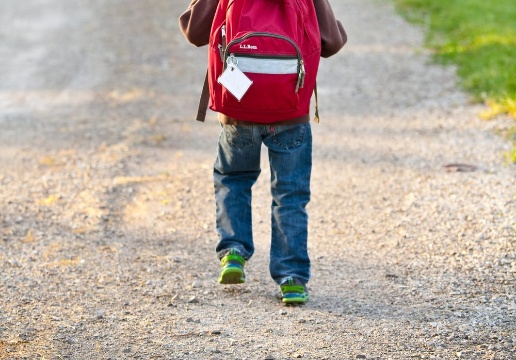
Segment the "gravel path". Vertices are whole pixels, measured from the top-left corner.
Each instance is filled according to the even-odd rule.
[[[248,282],[242,286],[221,286],[216,283],[219,267],[215,257],[214,211],[211,171],[219,128],[213,113],[204,125],[192,120],[205,69],[205,51],[188,46],[178,31],[177,18],[188,1],[2,0],[0,7],[0,359],[307,359],[513,359],[516,353],[516,167],[504,163],[503,153],[510,145],[496,134],[513,123],[508,118],[484,123],[476,118],[479,111],[457,87],[454,69],[433,65],[422,46],[422,31],[405,23],[384,0],[333,0],[334,9],[349,33],[349,44],[336,57],[323,61],[319,79],[322,121],[313,125],[314,143],[313,199],[310,205],[310,252],[313,262],[310,302],[306,306],[284,307],[277,298],[277,289],[268,274],[269,204],[267,163],[254,191],[256,254],[247,266]]]

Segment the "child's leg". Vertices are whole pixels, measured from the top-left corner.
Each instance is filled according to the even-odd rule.
[[[285,277],[294,277],[306,284],[310,277],[310,262],[307,249],[307,238],[308,216],[305,208],[310,199],[310,181],[312,161],[312,139],[310,123],[296,125],[271,127],[271,134],[263,140],[269,150],[269,160],[271,168],[271,192],[273,197],[272,208],[272,232],[270,262],[270,270],[272,278],[279,284]]]
[[[234,247],[247,261],[253,254],[254,250],[252,231],[251,200],[251,189],[260,174],[260,161],[261,139],[258,126],[241,126],[223,125],[218,144],[217,158],[214,167],[214,181],[216,205],[216,224],[219,241],[216,248],[217,253],[220,259]]]

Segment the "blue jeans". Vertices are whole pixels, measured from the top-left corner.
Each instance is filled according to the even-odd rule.
[[[310,199],[310,181],[312,162],[312,137],[310,123],[290,125],[261,125],[243,126],[223,125],[218,144],[217,158],[214,167],[214,181],[216,204],[216,223],[219,240],[216,250],[220,260],[231,248],[235,248],[247,261],[254,253],[251,210],[252,188],[260,173],[260,157],[262,142],[268,149],[271,178],[270,180],[272,197],[271,220],[270,275],[279,284],[285,277],[295,277],[306,284],[310,277],[310,261],[307,250],[308,218],[306,207]]]

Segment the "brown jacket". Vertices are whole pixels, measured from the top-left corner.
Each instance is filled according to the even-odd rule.
[[[203,46],[209,44],[209,37],[212,23],[219,0],[192,0],[186,11],[180,16],[179,21],[180,27],[183,34],[189,42],[196,46]],[[321,35],[321,56],[325,58],[329,57],[335,54],[344,46],[347,41],[347,35],[340,21],[336,19],[330,4],[327,0],[313,0],[316,12]],[[224,124],[240,125],[248,123],[246,122],[231,118],[219,113],[219,121]],[[307,122],[309,121],[309,115],[294,119],[290,119],[284,122],[274,123],[277,125],[284,123],[293,124]]]

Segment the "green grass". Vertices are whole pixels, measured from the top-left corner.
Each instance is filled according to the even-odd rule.
[[[483,114],[486,118],[502,114],[509,114],[516,119],[516,0],[498,0],[494,1],[478,0],[394,0],[399,10],[411,21],[422,24],[427,31],[426,42],[428,46],[434,50],[436,61],[447,64],[452,63],[458,65],[458,74],[461,80],[461,84],[472,96],[475,101],[484,102],[488,105],[490,110]]]

